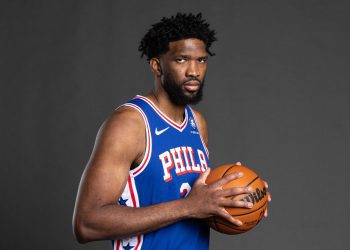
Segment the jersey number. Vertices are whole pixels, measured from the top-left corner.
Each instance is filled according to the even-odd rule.
[[[183,183],[180,188],[180,193],[182,197],[186,197],[189,193],[191,189],[191,185],[190,187],[189,183]]]

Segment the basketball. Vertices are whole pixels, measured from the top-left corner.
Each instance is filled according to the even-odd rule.
[[[264,217],[264,213],[267,207],[268,200],[267,199],[267,191],[262,180],[258,176],[255,172],[244,166],[232,164],[226,164],[228,165],[223,165],[211,170],[210,174],[207,178],[206,183],[210,184],[227,175],[237,172],[243,172],[243,176],[224,185],[222,188],[225,189],[237,187],[250,187],[255,191],[250,194],[245,194],[229,197],[227,198],[234,200],[240,200],[254,203],[252,208],[225,208],[230,215],[238,219],[242,222],[241,226],[234,225],[223,218],[216,216],[210,218],[209,223],[210,227],[219,232],[227,234],[238,234],[243,233],[255,227],[260,221]]]

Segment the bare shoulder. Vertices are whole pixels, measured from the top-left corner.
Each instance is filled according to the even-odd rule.
[[[111,114],[102,125],[98,133],[93,154],[93,159],[98,163],[108,161],[109,165],[120,166],[128,168],[130,167],[132,163],[142,156],[144,150],[145,136],[144,122],[142,116],[136,109],[129,107],[120,107]]]
[[[106,135],[111,136],[118,135],[120,131],[125,135],[129,134],[134,135],[136,131],[143,131],[139,129],[144,127],[143,119],[140,113],[135,109],[130,107],[122,106],[114,111],[105,121],[102,125],[99,131],[99,136],[103,134],[108,134]]]
[[[208,133],[207,124],[205,119],[201,112],[192,108],[193,111],[196,117],[198,128],[201,135],[206,145],[208,144]]]

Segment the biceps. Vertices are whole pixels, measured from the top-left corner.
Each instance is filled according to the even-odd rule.
[[[93,152],[84,172],[81,182],[79,194],[80,199],[84,205],[91,206],[102,206],[108,204],[114,204],[124,189],[127,179],[129,173],[130,167],[140,153],[144,151],[144,137],[143,122],[137,119],[130,119],[130,111],[127,115],[120,114],[104,124],[101,128],[97,137]]]
[[[94,152],[85,170],[81,181],[80,194],[80,199],[83,205],[93,207],[98,206],[98,207],[110,204],[115,204],[125,187],[131,165],[137,154],[136,150],[134,150],[122,145],[106,146],[105,144],[104,149],[97,148]]]

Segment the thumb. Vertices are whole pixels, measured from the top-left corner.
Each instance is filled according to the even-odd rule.
[[[201,173],[196,182],[199,183],[206,185],[206,182],[205,182],[207,178],[210,173],[210,168],[207,168],[205,172]]]

